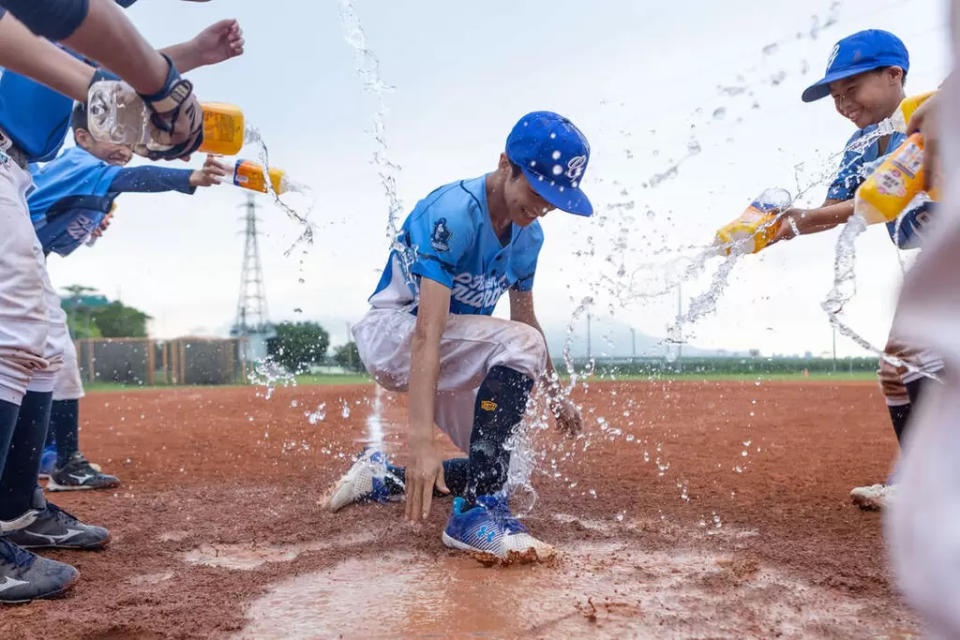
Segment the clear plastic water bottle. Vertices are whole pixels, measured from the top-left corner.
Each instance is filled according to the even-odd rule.
[[[88,94],[88,129],[95,139],[102,141],[161,150],[166,145],[160,145],[151,140],[149,123],[150,113],[146,105],[137,93],[125,82],[113,80],[104,80],[93,83]],[[203,111],[203,126],[204,138],[198,152],[226,155],[236,155],[244,144],[246,132],[243,113],[238,107],[230,104],[214,102],[200,103]]]

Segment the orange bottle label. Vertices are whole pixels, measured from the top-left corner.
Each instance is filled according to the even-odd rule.
[[[204,139],[198,151],[223,155],[236,155],[243,146],[245,133],[244,115],[240,109],[232,105],[221,103],[202,103]]]
[[[240,187],[263,193],[268,193],[267,187],[262,166],[252,161],[240,159],[236,162],[233,179],[233,183]],[[270,180],[274,191],[278,194],[285,192],[284,172],[272,167],[269,171]]]
[[[923,188],[924,179],[923,162],[923,140],[920,134],[914,134],[898,147],[864,182],[859,188],[856,195],[855,207],[859,204],[858,212],[871,223],[895,220],[908,204]]]

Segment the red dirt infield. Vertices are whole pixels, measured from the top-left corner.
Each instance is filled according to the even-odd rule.
[[[95,639],[406,637],[910,638],[921,635],[916,621],[894,589],[883,544],[881,516],[850,505],[850,488],[884,481],[897,447],[878,388],[872,382],[594,382],[573,396],[583,405],[587,436],[573,442],[552,431],[535,436],[541,462],[533,478],[538,500],[525,520],[532,533],[556,546],[560,557],[549,564],[488,568],[443,546],[439,535],[450,509],[450,499],[436,500],[429,521],[418,528],[403,522],[401,504],[351,506],[334,515],[317,505],[324,491],[345,471],[366,437],[377,394],[374,386],[311,386],[277,389],[267,401],[262,388],[178,388],[93,393],[81,401],[81,449],[124,483],[118,490],[47,494],[52,500],[84,520],[110,528],[114,541],[102,552],[57,551],[46,555],[78,566],[82,579],[65,597],[0,609],[0,638]],[[381,416],[388,449],[401,463],[405,397],[383,393]]]

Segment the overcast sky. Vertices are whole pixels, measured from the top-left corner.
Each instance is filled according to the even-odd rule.
[[[390,158],[399,165],[398,190],[406,211],[438,185],[492,171],[512,124],[528,110],[552,109],[570,117],[588,136],[594,153],[583,184],[600,214],[591,220],[553,212],[543,222],[546,238],[534,289],[541,321],[549,331],[562,331],[582,298],[595,298],[594,313],[652,335],[663,335],[677,308],[677,297],[611,296],[605,283],[634,271],[648,280],[635,294],[653,291],[668,265],[679,267],[766,187],[783,186],[810,205],[822,201],[835,157],[855,128],[836,113],[830,101],[802,104],[801,90],[820,77],[835,40],[863,28],[884,28],[901,35],[912,55],[908,94],[934,89],[947,74],[946,7],[942,0],[683,1],[519,2],[452,3],[429,0],[402,2],[356,0],[355,6],[385,82],[394,86],[385,123]],[[283,254],[300,232],[297,224],[262,196],[261,251],[271,320],[320,319],[342,343],[347,324],[361,316],[386,258],[387,201],[371,159],[376,147],[370,130],[376,103],[356,74],[354,52],[342,37],[337,0],[215,1],[205,4],[142,0],[128,12],[143,33],[158,46],[183,40],[220,17],[238,17],[248,40],[244,57],[189,74],[201,99],[236,103],[267,140],[273,163],[313,189],[316,242],[303,253]],[[54,285],[85,284],[151,313],[155,336],[225,335],[233,320],[240,280],[243,191],[224,185],[189,196],[129,194],[119,198],[115,224],[93,249],[83,248],[67,259],[50,258]],[[831,286],[836,231],[785,243],[737,263],[714,311],[684,330],[695,345],[783,353],[829,350],[832,332],[820,305]],[[884,341],[900,280],[901,263],[884,230],[872,227],[858,242],[858,292],[848,311],[851,325],[876,344]],[[705,290],[720,260],[709,261],[705,277],[684,284],[683,303]],[[861,349],[841,339],[840,353],[863,355]],[[655,179],[680,162],[675,175]]]

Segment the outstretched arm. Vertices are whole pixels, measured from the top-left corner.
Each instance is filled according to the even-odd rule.
[[[560,393],[559,386],[554,383],[556,372],[548,350],[547,349],[545,379],[541,381],[547,389],[558,427],[569,435],[575,435],[582,430],[582,417],[574,404]],[[546,339],[545,335],[537,319],[534,306],[532,291],[521,291],[512,288],[509,293],[511,320],[524,323],[534,328]]]
[[[62,39],[63,43],[116,73],[141,94],[152,95],[164,89],[168,70],[168,63],[141,35],[113,0],[89,0],[89,11],[82,23],[67,37]]]
[[[798,235],[794,229],[794,224],[800,235],[815,233],[831,229],[846,222],[854,214],[854,200],[834,200],[828,199],[821,207],[807,210],[797,209],[790,209],[779,219],[779,226],[775,235],[769,244],[790,239]]]
[[[135,192],[157,192],[176,191],[187,194],[193,194],[199,186],[210,186],[220,183],[222,177],[227,176],[228,168],[216,160],[215,156],[208,156],[202,168],[197,170],[185,169],[174,169],[153,165],[121,168],[112,180],[109,191],[114,193]]]
[[[0,18],[0,65],[19,74],[32,78],[58,92],[81,101],[86,100],[88,86],[94,72],[93,68],[62,50],[46,39],[36,36],[11,14],[7,13]]]
[[[202,31],[194,39],[160,50],[172,59],[177,69],[184,73],[202,66],[215,64],[243,54],[244,48],[244,40],[238,21],[233,19],[226,19],[215,23]]]
[[[415,329],[411,345],[411,362],[409,386],[409,420],[408,441],[411,453],[411,459],[406,468],[405,486],[406,496],[405,518],[415,522],[429,516],[434,486],[443,493],[450,493],[445,484],[441,457],[436,450],[434,439],[434,411],[439,374],[440,340],[445,328],[449,310],[451,290],[440,283],[422,276],[420,284],[420,298]]]

